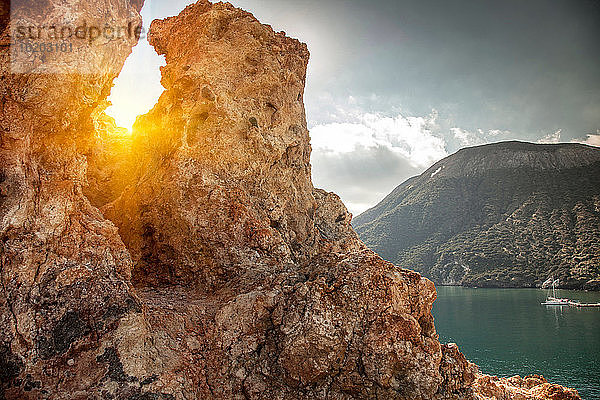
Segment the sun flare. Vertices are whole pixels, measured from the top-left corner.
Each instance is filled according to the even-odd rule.
[[[130,132],[137,116],[147,113],[156,103],[164,89],[160,83],[160,66],[165,65],[164,58],[156,54],[154,50],[145,39],[141,39],[127,59],[120,74],[114,81],[114,85],[108,99],[112,105],[106,109],[106,113],[115,119],[117,126],[127,128]]]

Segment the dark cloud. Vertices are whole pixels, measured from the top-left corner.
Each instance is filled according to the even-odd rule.
[[[241,0],[233,2],[255,11],[280,28],[307,41],[313,53],[311,64],[317,72],[309,77],[307,99],[309,114],[317,111],[323,105],[316,101],[320,92],[326,91],[337,94],[393,96],[402,108],[411,115],[425,115],[435,108],[448,126],[472,130],[509,130],[521,135],[544,136],[561,128],[564,140],[595,132],[600,126],[600,49],[597,43],[600,33],[600,1],[594,0],[452,0],[327,0],[321,1]]]

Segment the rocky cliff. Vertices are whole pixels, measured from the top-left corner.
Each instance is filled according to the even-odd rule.
[[[578,144],[540,145],[517,142],[506,142],[464,149],[438,162],[422,174],[401,184],[379,204],[356,218],[353,223],[361,239],[384,258],[400,265],[408,265],[441,284],[459,284],[483,287],[537,287],[550,276],[560,279],[562,288],[600,289],[600,149]]]
[[[358,398],[431,399],[475,398],[475,369],[454,346],[440,345],[430,311],[436,294],[432,283],[418,274],[384,261],[361,243],[350,226],[350,215],[336,195],[313,188],[310,178],[310,147],[302,100],[308,54],[306,46],[258,22],[252,15],[228,4],[199,1],[177,16],[152,23],[150,41],[168,62],[161,72],[165,91],[152,111],[137,120],[132,137],[126,137],[102,111],[109,88],[136,40],[77,41],[77,52],[14,60],[8,47],[11,24],[3,24],[0,161],[0,399],[255,399]],[[126,26],[139,21],[139,1],[81,2],[69,9],[61,0],[48,0],[13,8],[13,19],[46,26],[58,20]],[[562,398],[579,398],[566,389],[556,387]],[[488,391],[501,389],[493,382],[486,385]]]

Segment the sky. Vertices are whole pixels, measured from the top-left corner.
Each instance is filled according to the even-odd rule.
[[[307,43],[311,54],[304,97],[313,150],[311,159],[314,185],[341,195],[349,210],[356,215],[373,206],[407,178],[421,173],[435,162],[463,147],[512,139],[543,143],[577,142],[600,146],[600,0],[235,0],[231,3],[253,13],[259,20]],[[136,116],[148,112],[162,91],[159,68],[164,63],[143,37],[130,56],[109,97],[113,105],[107,111],[123,126],[130,128]],[[152,20],[178,14],[191,0],[147,0],[142,11],[146,30]]]

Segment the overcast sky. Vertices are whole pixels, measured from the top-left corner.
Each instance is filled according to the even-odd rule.
[[[238,0],[231,3],[253,13],[259,20],[307,43],[311,52],[305,101],[312,141],[313,180],[316,186],[338,193],[352,212],[357,214],[374,205],[405,179],[420,173],[437,160],[465,146],[512,139],[540,142],[560,142],[579,141],[600,146],[600,0]],[[109,111],[123,126],[130,127],[135,116],[147,112],[161,93],[159,66],[164,62],[143,39],[127,61],[110,98],[114,105]],[[146,27],[152,19],[175,15],[192,0],[147,0],[142,13]]]

